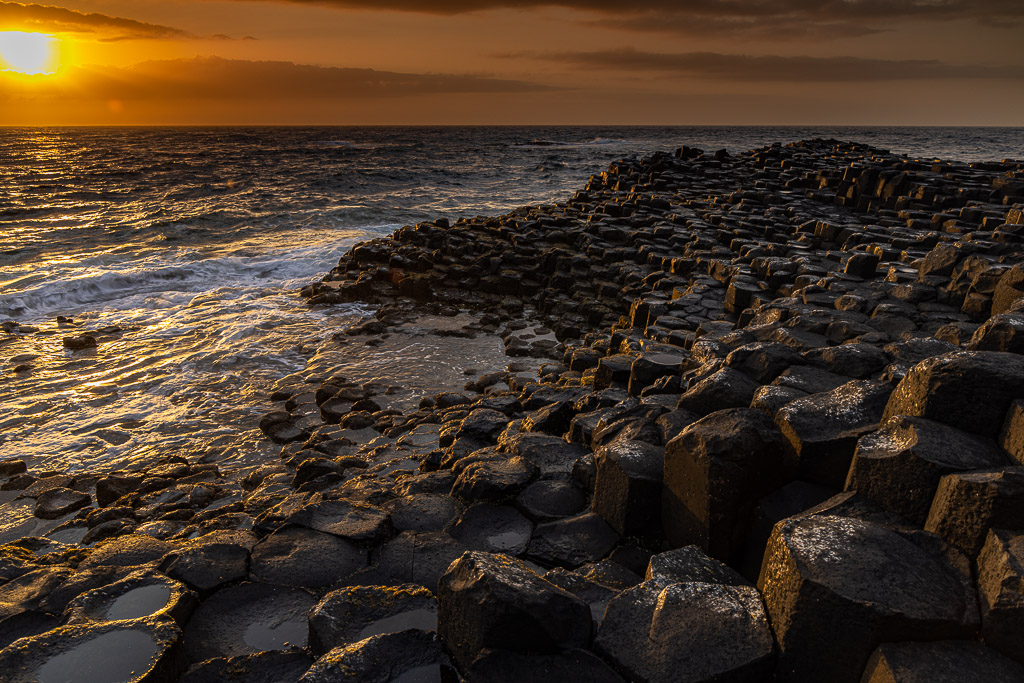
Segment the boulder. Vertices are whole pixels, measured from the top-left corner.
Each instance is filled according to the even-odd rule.
[[[555,653],[561,650],[588,646],[591,635],[590,611],[583,601],[543,579],[520,561],[505,555],[495,555],[479,552],[467,552],[450,566],[438,584],[438,633],[460,667],[466,670],[481,651],[490,648],[499,648],[522,653]]]
[[[383,541],[391,534],[392,528],[389,514],[375,506],[351,502],[346,500],[325,500],[304,505],[286,518],[288,523],[327,533],[354,543],[366,545],[374,545]]]
[[[938,421],[963,430],[995,438],[1002,428],[1005,416],[1013,401],[1024,397],[1024,357],[1016,354],[993,352],[962,351],[932,357],[911,368],[893,392],[885,408],[884,418],[900,415],[925,418]]]
[[[364,683],[390,683],[394,681],[441,681],[456,680],[456,673],[436,634],[413,629],[395,633],[376,635],[352,644],[335,648],[317,660],[307,673],[298,679],[299,683],[333,683],[347,679]]]
[[[465,546],[444,532],[421,532],[407,531],[398,535],[380,548],[378,556],[379,570],[396,583],[414,583],[435,591],[439,580],[451,563],[466,551]]]
[[[593,512],[539,525],[535,528],[533,537],[527,549],[527,556],[547,566],[559,566],[571,568],[599,560],[607,555],[619,540],[619,535],[600,517]]]
[[[666,449],[640,441],[617,439],[595,452],[596,477],[592,507],[593,511],[606,521],[615,531],[624,536],[659,536],[661,505],[662,475]]]
[[[1024,297],[1024,264],[1016,264],[1015,266],[1005,271],[1000,278],[993,293],[992,304],[992,315],[999,315],[1009,310],[1016,300]]]
[[[727,355],[725,361],[726,366],[742,372],[762,384],[770,383],[785,371],[793,366],[800,366],[806,362],[797,351],[786,345],[776,342],[755,342],[736,348]]]
[[[1014,531],[995,529],[990,531],[977,561],[978,587],[981,608],[982,636],[986,644],[1020,663],[1024,663],[1024,531]]]
[[[705,415],[723,409],[749,406],[760,385],[745,374],[731,368],[725,367],[692,386],[681,396],[676,409],[683,409],[699,415]]]
[[[1001,432],[998,439],[1000,446],[1018,463],[1024,466],[1024,401],[1015,399],[1007,412]]]
[[[980,643],[967,641],[939,641],[935,642],[915,642],[883,643],[873,652],[861,679],[861,683],[936,683],[942,681],[961,683],[990,683],[994,681],[1024,682],[1024,667]]]
[[[40,493],[36,500],[34,513],[36,517],[49,520],[56,519],[81,509],[91,504],[91,498],[88,494],[66,488],[59,487],[49,489]]]
[[[50,681],[89,680],[96,681],[123,681],[131,683],[160,683],[177,679],[183,671],[180,655],[181,631],[171,619],[151,618],[64,626],[41,634],[19,640],[0,652],[0,668],[6,683],[34,683]],[[88,679],[81,679],[83,671],[88,671]]]
[[[557,480],[538,480],[528,485],[516,498],[515,505],[526,517],[537,523],[548,522],[582,513],[587,504],[587,496],[576,484],[565,481]]]
[[[968,638],[978,625],[977,606],[969,583],[929,538],[921,537],[922,545],[876,522],[827,514],[812,514],[781,521],[774,529],[758,581],[780,650],[776,676],[781,681],[829,680],[839,683],[858,680],[874,648],[884,640]]]
[[[730,681],[762,681],[770,674],[774,658],[772,637],[765,611],[757,591],[732,571],[692,548],[674,552],[676,557],[657,562],[653,557],[647,580],[620,593],[610,601],[595,639],[595,649],[632,680],[660,683]]]
[[[971,557],[975,557],[982,549],[989,529],[994,528],[1015,530],[1024,528],[1024,467],[1008,467],[951,474],[941,478],[924,529],[936,534]]]
[[[355,586],[338,589],[327,594],[309,613],[309,644],[313,652],[319,655],[334,649],[358,642],[373,636],[412,629],[432,631],[437,629],[437,602],[432,593],[424,587],[409,584],[391,587],[379,586]]]
[[[301,527],[288,527],[270,535],[255,546],[251,555],[250,573],[253,578],[269,583],[298,587],[321,588],[335,584],[367,565],[368,555],[365,549],[333,535]]]
[[[856,491],[886,510],[900,515],[919,526],[924,526],[936,490],[943,475],[955,472],[994,467],[1007,463],[1005,455],[990,441],[932,420],[902,416],[895,416],[888,419],[879,430],[861,437],[857,444],[846,484],[846,490]]]
[[[308,637],[307,613],[318,601],[305,590],[262,583],[242,583],[216,592],[196,609],[185,628],[185,652],[190,662],[197,662],[218,657],[232,657],[306,646]]]
[[[792,466],[788,460],[784,440],[773,422],[762,412],[748,408],[736,408],[713,413],[689,426],[665,447],[661,521],[668,542],[675,546],[697,544],[713,557],[723,560],[733,559],[740,550],[749,526],[751,512],[757,499],[785,483]]]
[[[511,506],[480,503],[471,506],[464,511],[458,521],[448,533],[468,549],[512,555],[520,555],[527,549],[534,525],[515,508]]]
[[[240,545],[228,543],[206,543],[186,547],[169,553],[161,561],[159,569],[170,577],[186,584],[201,595],[207,595],[221,587],[246,579],[250,553],[246,548]]]
[[[383,504],[380,508],[390,514],[393,527],[396,532],[411,531],[435,531],[443,529],[458,518],[464,506],[453,498],[447,495],[428,493],[419,493],[394,499]]]
[[[220,657],[205,661],[193,667],[180,679],[179,683],[223,683],[227,680],[248,683],[279,683],[298,680],[313,664],[313,660],[302,651],[272,651],[226,658]]]
[[[970,351],[985,351],[1006,352],[1018,354],[1024,354],[1024,313],[1003,313],[991,317],[975,331],[967,347]]]
[[[844,486],[857,441],[863,434],[876,429],[883,416],[892,387],[887,381],[857,380],[842,385],[830,391],[795,400],[776,412],[775,422],[796,453],[799,478],[837,488]]]
[[[557,681],[561,683],[624,683],[624,679],[599,658],[586,650],[574,649],[557,654],[523,654],[507,650],[485,649],[474,661],[466,675],[466,683],[522,683],[530,681]]]
[[[537,468],[529,462],[520,457],[508,457],[499,455],[492,457],[483,458],[465,466],[459,474],[452,488],[452,495],[467,503],[480,501],[497,502],[513,498],[527,485],[537,472]]]

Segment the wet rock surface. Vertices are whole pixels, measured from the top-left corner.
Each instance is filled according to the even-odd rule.
[[[730,155],[689,149],[617,161],[568,200],[494,216],[422,223],[353,247],[324,278],[301,292],[327,316],[333,303],[358,302],[367,311],[299,374],[282,378],[271,397],[276,408],[252,424],[281,456],[240,471],[221,472],[216,452],[168,457],[146,468],[102,473],[42,471],[22,459],[0,460],[0,670],[19,680],[54,680],[87,661],[97,681],[160,680],[587,681],[941,680],[1019,679],[1024,481],[1024,199],[1021,162],[952,163],[917,159],[835,140],[810,140]],[[464,376],[436,357],[408,355],[426,347],[481,363]],[[378,356],[381,377],[358,375],[352,357]],[[66,339],[76,358],[96,353],[78,331]]]

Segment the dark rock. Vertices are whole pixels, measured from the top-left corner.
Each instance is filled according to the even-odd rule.
[[[606,521],[618,534],[625,536],[660,536],[662,473],[664,468],[665,448],[638,441],[618,439],[596,451],[595,460],[597,473],[592,506],[593,511]]]
[[[575,515],[583,511],[587,503],[586,495],[573,483],[557,480],[539,480],[530,484],[520,493],[515,502],[516,507],[531,520],[538,523],[551,521]]]
[[[681,374],[684,357],[681,355],[665,353],[646,353],[636,357],[631,365],[628,386],[628,393],[633,396],[639,395],[643,389],[653,384],[658,380],[665,377],[676,376]]]
[[[144,479],[143,475],[109,475],[97,481],[96,488],[97,504],[101,507],[107,507],[126,495],[138,489]]]
[[[774,342],[757,342],[741,346],[730,352],[724,361],[727,366],[739,371],[763,384],[769,383],[786,370],[794,366],[799,366],[805,363],[801,355],[788,346]]]
[[[455,521],[461,513],[463,506],[448,495],[428,493],[420,493],[390,500],[382,505],[382,509],[390,514],[395,531],[437,531],[443,529]]]
[[[68,349],[73,351],[93,348],[97,348],[97,340],[92,334],[86,333],[69,336],[63,338],[63,346]]]
[[[273,533],[256,545],[252,552],[250,571],[252,576],[268,583],[309,588],[321,588],[335,584],[367,565],[368,559],[366,550],[334,535],[300,527],[289,527]]]
[[[333,683],[347,679],[364,683],[379,683],[429,681],[444,683],[457,680],[455,672],[436,634],[414,629],[400,632],[378,635],[347,646],[335,648],[317,660],[307,673],[299,679],[299,683]]]
[[[466,502],[481,501],[497,502],[515,497],[529,482],[537,471],[537,467],[520,457],[508,457],[500,456],[486,459],[467,465],[461,472],[452,488],[452,494]]]
[[[36,610],[20,612],[8,617],[0,619],[0,650],[4,649],[18,639],[35,636],[57,628],[60,624],[60,620],[57,616]]]
[[[970,586],[933,546],[924,548],[880,524],[851,518],[816,514],[779,522],[768,544],[759,584],[780,649],[776,676],[783,681],[812,680],[857,681],[872,651],[881,640],[968,638],[977,625],[977,609]]]
[[[311,611],[309,617],[309,641],[311,650],[318,655],[377,635],[414,629],[429,631],[437,630],[437,602],[430,590],[416,585],[406,585],[393,587],[375,586],[354,586],[340,589],[327,594]]]
[[[150,683],[175,680],[182,674],[180,656],[181,631],[170,619],[152,618],[125,622],[121,621],[65,626],[18,641],[0,652],[0,671],[4,671],[4,680],[9,683],[36,683],[40,681],[78,680],[86,666],[90,680]]]
[[[574,649],[554,655],[529,655],[503,650],[483,650],[473,663],[466,676],[467,683],[523,683],[529,681],[557,681],[561,683],[624,683],[623,679],[599,658],[585,650]]]
[[[725,367],[691,387],[680,397],[677,407],[700,415],[706,415],[713,412],[729,408],[748,407],[760,385],[744,373]]]
[[[295,651],[273,651],[227,658],[215,658],[194,666],[180,679],[179,683],[221,683],[233,681],[240,683],[279,683],[298,680],[314,662],[305,652]]]
[[[235,657],[269,651],[286,650],[292,647],[305,647],[307,643],[307,613],[318,601],[305,590],[261,583],[245,583],[219,590],[201,604],[185,628],[185,652],[190,662],[198,662],[217,657]]]
[[[1005,415],[1014,399],[1024,398],[1024,357],[1015,354],[991,352],[956,352],[930,358],[913,367],[900,382],[885,408],[885,418],[901,415],[931,419],[971,432],[993,437],[998,436]]]
[[[244,580],[248,574],[249,551],[243,546],[226,543],[207,543],[187,547],[169,554],[161,561],[160,570],[172,578],[183,582],[204,596],[228,584]]]
[[[999,315],[1009,310],[1016,300],[1024,296],[1024,264],[1016,264],[1001,276],[993,292],[992,305],[992,315]]]
[[[776,524],[784,519],[791,517],[810,509],[828,500],[839,492],[835,489],[799,480],[795,480],[761,498],[754,507],[751,517],[750,530],[746,539],[742,559],[738,566],[744,577],[755,583],[760,573],[766,547]]]
[[[44,519],[56,519],[90,505],[91,497],[87,494],[67,488],[53,488],[43,492],[38,496],[34,512],[35,516]]]
[[[981,551],[989,528],[1024,530],[1024,467],[1003,468],[950,474],[942,478],[935,494],[925,527],[973,558]]]
[[[455,439],[470,439],[492,444],[508,424],[509,418],[499,411],[481,408],[473,410],[461,421],[455,433]]]
[[[13,458],[8,458],[0,460],[0,478],[12,477],[19,474],[25,473],[27,469],[24,460]]]
[[[64,612],[64,623],[69,624],[132,620],[152,617],[169,618],[181,626],[186,623],[198,604],[197,596],[180,583],[152,570],[143,570],[132,574],[117,582],[82,593],[69,603]]]
[[[662,495],[662,523],[668,540],[673,546],[697,544],[712,556],[724,560],[735,559],[749,527],[751,513],[757,498],[784,484],[793,468],[787,458],[784,440],[772,420],[758,410],[738,408],[713,413],[690,426],[666,446],[664,466],[664,487]]]
[[[380,543],[390,535],[392,528],[389,514],[374,506],[350,502],[345,500],[326,500],[308,504],[295,511],[287,519],[288,523],[327,533],[352,542],[369,545]]]
[[[1024,667],[977,642],[961,641],[940,641],[926,643],[916,642],[884,643],[874,651],[860,680],[864,683],[936,683],[942,681],[961,683],[989,683],[993,681],[1019,682],[1024,681]]]
[[[532,433],[520,433],[499,444],[501,448],[512,455],[520,457],[538,468],[538,475],[543,478],[552,478],[569,479],[575,461],[586,453],[585,449],[575,444],[571,444],[558,437]]]
[[[634,587],[623,591],[610,602],[595,639],[595,649],[626,674],[629,679],[655,683],[685,681],[760,681],[770,674],[773,661],[773,642],[766,615],[757,591],[728,569],[707,558],[694,557],[700,552],[685,551],[688,556],[662,562],[650,573],[653,577]]]
[[[594,378],[594,390],[600,390],[615,386],[624,388],[628,386],[631,370],[635,357],[631,355],[619,354],[600,358]]]
[[[1024,466],[1024,401],[1015,400],[1006,414],[1002,430],[998,439],[1000,446],[1018,463]]]
[[[465,546],[444,532],[419,532],[407,531],[400,534],[380,548],[379,555],[379,566],[381,571],[393,581],[399,583],[415,583],[436,592],[439,580],[451,563],[466,551]]]
[[[523,563],[508,556],[469,551],[454,562],[442,578],[438,587],[438,632],[460,667],[467,669],[481,651],[488,648],[499,648],[522,653],[554,653],[565,649],[588,646],[591,634],[590,610],[582,600],[558,588],[536,574]]]
[[[992,316],[975,331],[967,348],[973,351],[984,351],[1007,352],[1017,354],[1024,354],[1024,313],[1005,313]]]
[[[82,569],[105,566],[129,567],[133,566],[154,565],[168,553],[175,549],[175,545],[143,534],[128,534],[98,544],[80,565],[78,569]]]
[[[568,428],[574,413],[571,403],[564,401],[559,401],[534,411],[525,417],[523,421],[522,430],[526,432],[540,432],[560,437]]]
[[[782,433],[790,443],[797,456],[799,478],[840,489],[845,482],[857,441],[861,435],[876,429],[886,410],[886,402],[892,392],[892,386],[886,382],[865,380],[847,383],[830,391],[798,399],[780,409],[775,416],[775,421]]]
[[[533,528],[531,522],[513,507],[506,505],[496,505],[481,503],[468,507],[462,514],[459,520],[448,532],[468,549],[494,553],[502,553],[510,555],[520,555],[525,551],[529,543]]]
[[[901,416],[895,416],[886,421],[879,430],[861,437],[858,442],[846,484],[846,489],[858,492],[884,509],[902,516],[919,526],[924,524],[941,477],[945,474],[999,466],[1006,463],[1006,458],[993,443],[973,435],[931,420]]]
[[[594,513],[587,513],[574,517],[538,525],[535,530],[527,551],[528,556],[547,566],[559,566],[574,568],[586,563],[596,561],[606,556],[618,541],[620,537],[607,523]]]
[[[807,351],[802,354],[806,361],[835,374],[855,378],[866,378],[885,367],[889,362],[888,355],[881,349],[868,343],[851,343],[830,347],[824,347]]]
[[[978,589],[980,600],[983,639],[987,645],[1024,664],[1024,650],[1021,646],[1024,633],[1024,531],[991,530],[977,561]]]

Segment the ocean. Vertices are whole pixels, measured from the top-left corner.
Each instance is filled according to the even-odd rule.
[[[920,158],[972,161],[1024,158],[1024,128],[976,128],[581,127],[333,128],[124,128],[0,129],[0,444],[4,457],[26,458],[35,469],[106,471],[176,454],[221,462],[228,469],[258,462],[276,451],[255,428],[261,415],[272,408],[268,393],[281,379],[302,374],[340,329],[373,312],[360,305],[310,309],[297,290],[322,276],[352,244],[418,221],[501,213],[519,206],[556,202],[567,197],[616,159],[685,146],[736,151],[813,137],[854,140]],[[66,351],[61,338],[87,330],[105,330],[104,340],[95,351]]]

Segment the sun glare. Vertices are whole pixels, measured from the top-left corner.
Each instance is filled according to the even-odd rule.
[[[57,65],[56,45],[57,41],[53,36],[47,34],[12,31],[0,32],[0,71],[11,71],[23,74],[34,75],[55,73]]]

